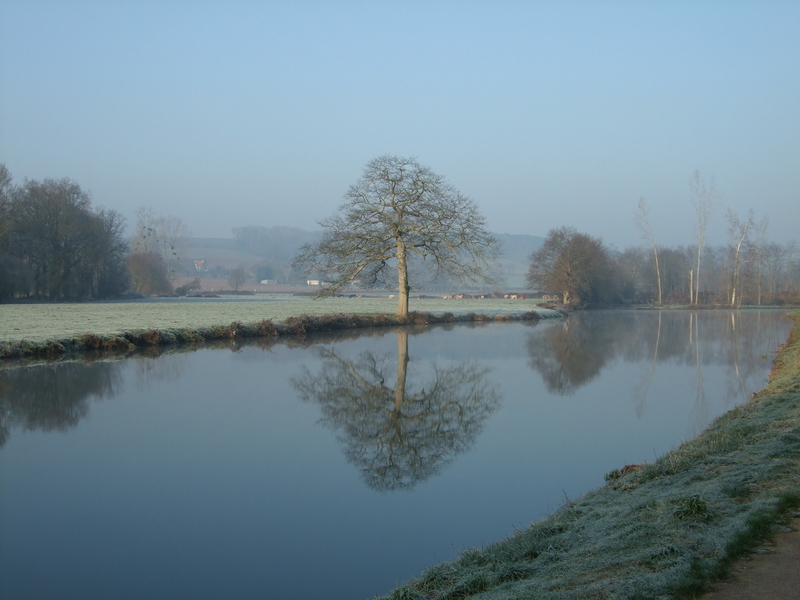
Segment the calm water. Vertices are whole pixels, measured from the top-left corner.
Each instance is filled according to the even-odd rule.
[[[386,591],[430,565],[453,558],[462,549],[499,540],[603,483],[604,473],[629,463],[649,461],[701,431],[713,419],[764,387],[776,347],[789,335],[791,324],[782,311],[700,312],[601,311],[532,326],[519,323],[383,332],[362,337],[348,336],[126,359],[113,362],[76,362],[0,370],[0,598],[200,598],[365,599]]]

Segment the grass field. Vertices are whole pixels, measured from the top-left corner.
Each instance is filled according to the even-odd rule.
[[[292,316],[346,313],[363,314],[394,314],[398,300],[387,298],[331,298],[317,301],[310,297],[276,296],[264,299],[254,298],[223,300],[200,300],[170,299],[162,301],[135,301],[107,303],[41,304],[20,304],[0,305],[0,341],[11,342],[23,340],[37,341],[68,338],[90,333],[98,335],[111,335],[133,330],[154,329],[202,328],[229,324],[233,322],[252,323],[266,319],[281,322]],[[410,310],[423,312],[482,313],[491,315],[520,313],[533,310],[540,301],[494,299],[472,300],[412,299],[410,305]]]

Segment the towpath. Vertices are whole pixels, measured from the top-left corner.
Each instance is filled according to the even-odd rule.
[[[797,514],[789,525],[790,530],[777,533],[774,539],[761,547],[750,556],[739,561],[734,567],[731,580],[716,585],[712,591],[702,596],[702,600],[800,600],[800,514]]]

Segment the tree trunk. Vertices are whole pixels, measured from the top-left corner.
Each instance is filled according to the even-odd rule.
[[[662,286],[660,269],[659,264],[657,248],[654,243],[655,265],[656,269],[658,289],[658,305],[661,306],[662,304]]]
[[[409,360],[408,351],[408,331],[397,331],[398,352],[397,375],[397,382],[395,390],[395,413],[400,414],[405,398],[405,390],[407,375],[407,368]]]
[[[734,267],[732,287],[731,294],[731,301],[730,303],[732,307],[737,307],[737,288],[739,284],[739,256],[740,246],[737,246],[735,253],[734,262]]]
[[[653,247],[658,289],[658,304],[662,306],[662,287],[658,256],[657,246],[653,232],[649,222],[648,210],[645,199],[641,197],[638,205],[639,211],[636,218],[637,224],[646,235]]]
[[[409,312],[409,294],[410,288],[408,280],[406,248],[402,238],[397,238],[397,258],[398,280],[398,303],[397,316],[407,316]]]
[[[700,278],[700,269],[702,249],[702,244],[698,244],[697,263],[697,267],[695,285],[694,304],[699,305]]]

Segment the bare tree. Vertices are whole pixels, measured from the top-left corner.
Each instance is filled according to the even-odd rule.
[[[151,207],[140,206],[137,210],[136,216],[137,216],[136,230],[132,242],[132,250],[136,253],[149,253],[156,250],[158,238],[159,217],[157,217]]]
[[[707,188],[704,178],[700,175],[700,171],[696,169],[693,173],[690,183],[690,189],[691,201],[695,209],[697,218],[697,252],[696,271],[694,275],[694,296],[690,293],[690,304],[699,304],[699,294],[701,283],[700,271],[702,254],[706,231],[714,205],[722,196],[716,189],[713,176]]]
[[[133,241],[133,248],[136,253],[147,253],[156,252],[162,257],[169,279],[173,279],[176,275],[175,270],[176,264],[181,260],[186,241],[191,236],[191,232],[178,217],[171,215],[162,216],[156,215],[151,207],[140,206],[137,212],[137,223]]]
[[[739,288],[740,282],[740,259],[742,246],[745,244],[748,236],[748,231],[753,219],[753,210],[750,211],[744,223],[743,224],[733,210],[727,209],[727,216],[732,243],[733,263],[732,283],[730,299],[730,305],[735,307],[741,304],[741,292]]]
[[[756,227],[757,233],[757,238],[755,248],[755,256],[757,271],[756,279],[757,297],[757,305],[761,306],[762,300],[762,279],[765,257],[766,232],[769,222],[769,217],[765,215]]]
[[[619,266],[620,287],[622,298],[627,301],[632,302],[636,302],[640,295],[642,275],[646,270],[648,263],[647,252],[644,248],[637,246],[633,246],[627,248],[620,252],[615,252],[613,258]]]
[[[770,298],[770,302],[774,303],[778,295],[780,284],[780,279],[783,272],[786,261],[786,249],[783,245],[773,242],[766,244],[763,251],[766,274],[766,285]]]
[[[395,270],[399,294],[397,316],[408,315],[410,283],[409,278],[409,259],[413,256],[434,262],[436,276],[447,275],[472,281],[487,280],[486,270],[499,253],[499,242],[485,229],[485,221],[474,202],[460,193],[441,176],[422,166],[415,159],[386,155],[374,159],[367,164],[360,180],[349,188],[338,214],[321,221],[323,236],[318,242],[303,245],[293,262],[293,266],[308,273],[317,273],[330,280],[317,297],[331,296],[346,286],[356,283],[368,288],[388,284]]]
[[[120,296],[129,288],[130,280],[127,268],[127,261],[130,250],[128,241],[124,235],[125,227],[125,218],[115,211],[108,209],[98,209],[93,220],[92,234],[86,257],[86,266],[89,267],[87,282],[91,289],[91,296],[95,298],[110,298]]]
[[[636,214],[636,224],[642,232],[645,237],[649,240],[653,250],[655,265],[657,283],[658,297],[658,304],[662,306],[662,284],[659,263],[658,250],[654,235],[649,220],[649,211],[644,197],[640,197],[638,205],[638,210]]]
[[[5,164],[0,163],[0,240],[10,231],[11,223],[9,214],[11,202],[11,194],[13,190],[12,177]]]
[[[167,269],[168,277],[172,280],[176,275],[176,269],[177,265],[183,257],[187,239],[191,236],[191,232],[179,218],[172,215],[167,215],[161,219],[161,246],[160,250],[165,262]]]
[[[788,243],[785,245],[786,267],[786,274],[785,287],[784,289],[787,294],[793,289],[794,259],[797,252],[797,243],[793,241]]]

